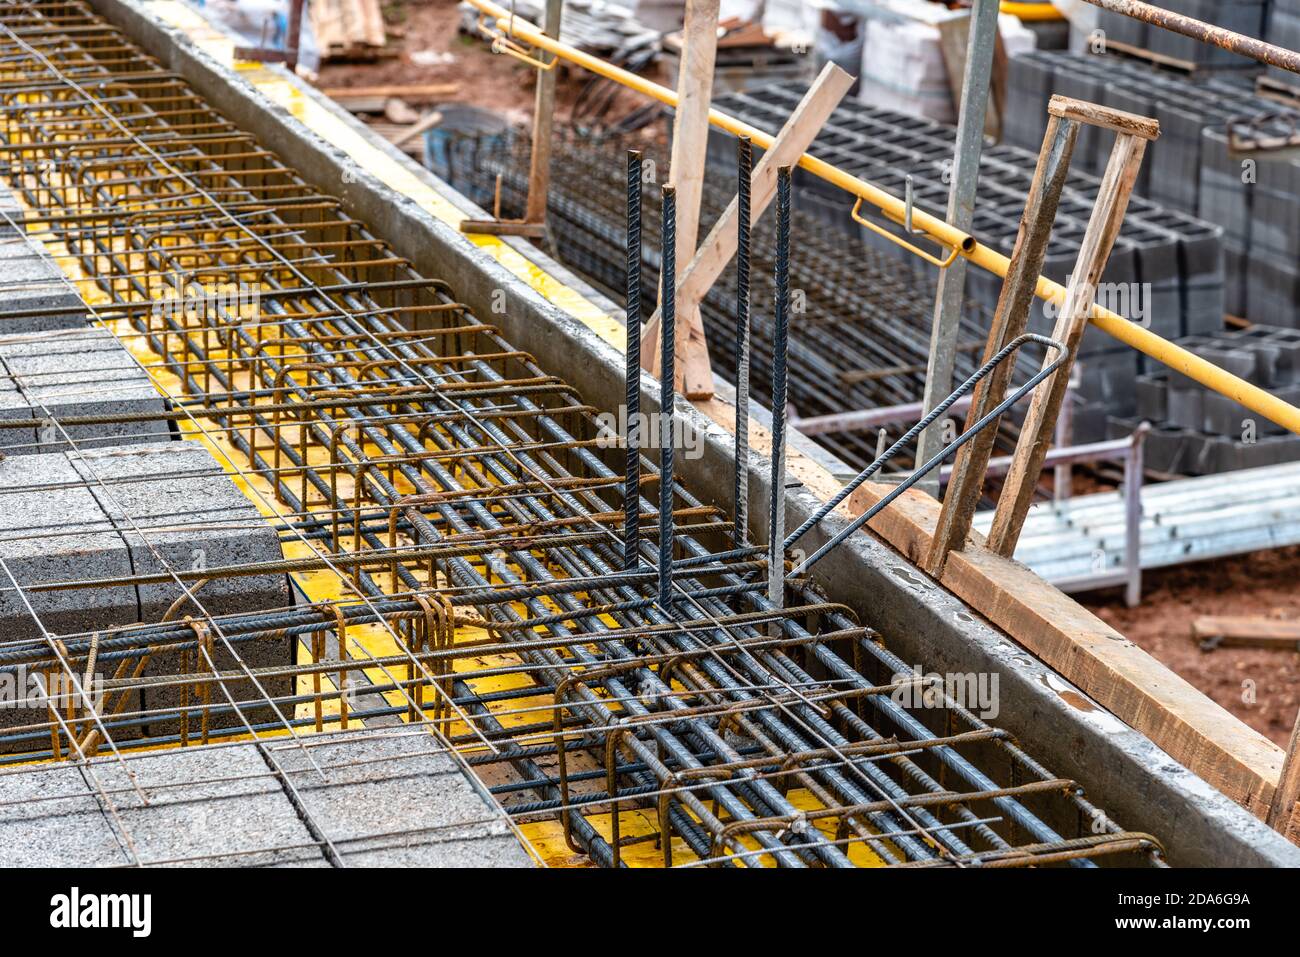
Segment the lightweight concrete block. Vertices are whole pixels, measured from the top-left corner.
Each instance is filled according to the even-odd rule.
[[[13,238],[22,234],[25,229],[25,213],[13,192],[6,188],[0,186],[0,242],[6,242]]]
[[[1182,389],[1170,388],[1168,392],[1168,421],[1176,427],[1198,431],[1202,428],[1204,417],[1203,401],[1206,390],[1200,388]]]
[[[75,466],[126,543],[137,576],[281,561],[279,538],[202,445],[191,442],[171,442],[86,452],[75,457]],[[197,578],[185,580],[193,598],[185,599],[185,588],[174,579],[137,585],[141,622],[159,622],[179,600],[173,619],[204,614],[215,616],[285,607],[291,604],[287,578],[282,572],[262,575],[213,578],[199,588]],[[213,632],[213,663],[222,671],[292,664],[296,645],[289,638],[229,643]],[[261,689],[249,679],[226,683],[226,690],[236,701],[254,701],[291,694],[292,677],[259,679]],[[145,691],[145,704],[149,710],[178,707],[181,689],[173,686]],[[148,676],[178,673],[180,652],[163,652],[154,656],[145,672]],[[244,717],[251,723],[279,722],[273,708],[244,708]],[[149,734],[177,733],[180,723],[172,718],[150,722]],[[214,726],[229,727],[241,724],[238,714],[212,714]],[[212,685],[212,704],[230,706],[221,688]]]
[[[35,867],[103,867],[124,866],[132,863],[104,814],[100,801],[77,766],[59,765],[0,773],[0,868]]]
[[[14,456],[0,460],[0,648],[33,645],[44,653],[50,639],[98,632],[137,621],[138,606],[135,588],[130,584],[96,585],[95,581],[128,579],[133,571],[125,543],[63,454]],[[48,708],[39,704],[34,707],[0,709],[0,731],[49,722]],[[0,752],[48,747],[50,735],[33,731],[11,732],[18,737],[0,743]],[[58,582],[86,582],[71,589],[36,591],[29,587]],[[104,661],[95,669],[101,677],[109,677],[117,664]],[[31,676],[26,668],[15,666],[11,674],[25,685]],[[124,706],[126,712],[139,710],[140,698],[132,693]],[[123,728],[113,736],[124,739],[139,736],[135,728]]]
[[[208,748],[192,748],[128,759],[135,785],[149,798],[145,805],[118,761],[97,762],[91,767],[106,787],[112,789],[117,822],[130,839],[139,863],[237,867],[315,865],[322,859],[314,840],[255,744]]]
[[[83,632],[135,621],[137,605],[134,588],[123,585],[18,593],[14,580],[21,586],[54,582],[89,581],[130,576],[131,564],[122,538],[63,453],[39,456],[13,456],[0,461],[0,632],[7,641],[40,637],[43,629],[55,635]]]
[[[328,836],[348,866],[423,866],[528,867],[532,862],[513,835],[500,810],[428,734],[408,730],[378,733],[365,731],[310,738],[312,758],[327,774],[323,781],[302,749],[290,743],[277,742],[267,746],[300,795],[308,819]]]
[[[15,444],[14,454],[43,452],[71,449],[69,439],[82,449],[167,440],[172,433],[166,420],[68,425],[60,424],[63,419],[76,416],[104,416],[165,411],[166,405],[145,374],[111,333],[101,330],[87,330],[76,334],[35,341],[25,336],[0,338],[0,359],[8,373],[7,383],[17,392],[12,401],[17,407],[26,404],[35,423],[34,440]],[[0,394],[0,415],[6,398]]]
[[[1151,373],[1137,377],[1135,384],[1136,415],[1138,419],[1153,422],[1162,422],[1168,418],[1167,385],[1166,378],[1158,373]]]
[[[0,428],[0,455],[30,454],[35,449],[36,436],[34,427],[30,425],[33,420],[30,403],[21,392],[9,374],[3,358],[0,358],[0,422],[7,423],[24,422],[30,424],[21,428],[11,427]]]

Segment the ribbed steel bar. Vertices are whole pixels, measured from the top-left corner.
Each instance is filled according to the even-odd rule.
[[[752,144],[746,137],[737,139],[737,228],[736,283],[735,370],[735,435],[734,452],[736,468],[733,502],[736,544],[741,547],[748,542],[748,471],[749,449],[750,359],[750,256],[752,165]]]
[[[634,569],[639,562],[640,454],[641,436],[640,407],[640,346],[642,319],[640,302],[641,284],[641,213],[642,153],[632,150],[627,153],[627,238],[625,295],[626,299],[625,319],[626,335],[625,447],[624,534],[624,569]]]

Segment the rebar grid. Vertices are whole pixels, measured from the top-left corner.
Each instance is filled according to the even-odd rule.
[[[601,866],[625,863],[653,840],[665,864],[841,866],[860,864],[1026,865],[1107,858],[1159,862],[1157,840],[1128,832],[931,680],[916,674],[846,608],[793,581],[778,610],[766,598],[763,549],[736,547],[731,523],[676,482],[661,490],[653,461],[641,455],[640,562],[623,571],[624,455],[605,440],[579,393],[477,320],[444,283],[417,275],[411,265],[79,2],[8,5],[0,13],[0,169],[27,205],[27,232],[60,254],[65,270],[94,284],[93,318],[137,352],[173,407],[115,421],[171,420],[221,458],[282,537],[284,561],[160,572],[184,592],[168,620],[90,633],[56,634],[0,644],[0,668],[41,667],[66,677],[76,693],[52,704],[48,723],[0,732],[0,744],[22,747],[21,760],[71,758],[93,775],[95,753],[108,749],[129,773],[131,747],[256,739],[278,781],[292,789],[273,758],[283,736],[310,755],[310,731],[413,722],[482,778],[530,838],[561,832],[572,847]],[[291,574],[305,593],[330,597],[281,608],[212,615],[202,604],[206,582],[274,572]],[[244,283],[257,291],[255,308],[197,308],[176,294],[177,282],[208,288]],[[301,645],[297,664],[253,669],[239,655],[246,642],[287,636]],[[104,709],[81,699],[79,679],[99,662],[119,662]],[[179,705],[132,711],[126,705],[133,690],[163,686],[182,688]],[[324,853],[339,865],[329,826],[303,812]],[[173,674],[142,676],[144,662],[165,652],[181,663]],[[661,545],[671,565],[672,594],[656,594]],[[23,595],[87,586],[66,580],[16,589]],[[66,415],[54,423],[63,433],[96,417]],[[293,694],[271,694],[272,679],[294,680]],[[169,733],[138,736],[167,718]],[[672,503],[669,523],[654,499]]]
[[[794,256],[790,264],[793,309],[789,330],[790,377],[788,402],[800,418],[910,403],[921,395],[929,344],[934,279],[843,233],[796,205],[792,217]],[[597,142],[574,132],[557,143],[558,162],[548,201],[552,220],[563,225],[552,231],[557,256],[617,298],[624,295],[619,281],[622,236],[613,227],[621,215],[622,185],[606,158],[626,140],[616,137]],[[530,137],[514,131],[505,136],[466,135],[459,140],[451,166],[451,184],[477,202],[492,206],[499,177],[502,215],[515,215],[526,199]],[[725,269],[700,305],[713,365],[728,379],[734,379],[738,363],[735,310],[739,292],[748,281],[735,262]],[[770,409],[776,307],[771,283],[754,283],[751,350],[754,397]],[[647,318],[655,309],[659,274],[657,185],[651,181],[646,188],[644,260],[646,265],[639,302]],[[819,434],[815,440],[851,466],[861,467],[875,459],[877,438],[874,431]],[[957,370],[964,377],[977,367],[987,320],[972,301],[962,315]],[[734,178],[712,167],[706,176],[702,221],[715,220],[735,193]],[[775,209],[757,222],[754,237],[755,273],[774,271]],[[1027,363],[1017,369],[1023,379],[1037,371]],[[1002,429],[1014,440],[1015,426],[1008,421]],[[912,449],[899,462],[900,466],[912,462]]]

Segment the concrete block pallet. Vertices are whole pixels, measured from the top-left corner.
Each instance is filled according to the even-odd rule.
[[[1047,97],[1076,88],[1082,75],[1103,86],[1102,103],[1157,118],[1161,125],[1161,137],[1151,144],[1135,189],[1148,199],[1222,228],[1223,307],[1228,313],[1264,322],[1300,327],[1300,248],[1300,160],[1275,151],[1240,152],[1230,148],[1229,125],[1248,120],[1253,134],[1284,135],[1294,131],[1300,110],[1254,94],[1254,80],[1243,75],[1186,76],[1120,57],[1038,51],[1013,57],[1009,64],[1007,141],[1034,150],[1041,141]],[[1183,334],[1198,334],[1216,329],[1217,291],[1199,282],[1187,286],[1185,308],[1197,313],[1184,324]],[[1095,173],[1106,157],[1076,151],[1075,165],[1082,161]]]
[[[1146,464],[1154,470],[1174,474],[1207,474],[1300,461],[1300,438],[1177,372],[1161,371],[1144,374],[1135,381],[1135,416],[1112,416],[1110,429],[1114,438],[1129,434],[1138,421],[1149,421],[1155,428],[1147,441]],[[1300,403],[1300,330],[1258,325],[1242,330],[1184,338],[1179,344],[1205,359],[1269,391],[1288,403]]]

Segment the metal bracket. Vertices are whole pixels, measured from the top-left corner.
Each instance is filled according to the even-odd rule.
[[[504,33],[491,25],[485,15],[480,16],[475,26],[483,36],[491,41],[491,52],[498,54],[505,54],[541,71],[551,71],[561,62],[559,57],[553,54],[550,62],[546,62],[530,54],[527,48],[514,41],[512,32]]]
[[[945,259],[941,259],[879,225],[870,221],[860,214],[863,198],[858,197],[851,211],[851,217],[854,221],[914,254],[940,269],[945,269],[955,261],[960,251],[959,247],[952,247]],[[886,212],[882,212],[887,218],[903,226],[909,235],[927,236],[944,250],[948,248],[923,230],[918,230],[913,227],[912,220],[913,201],[911,176],[909,174],[905,180],[905,204],[904,217],[900,219]]]

